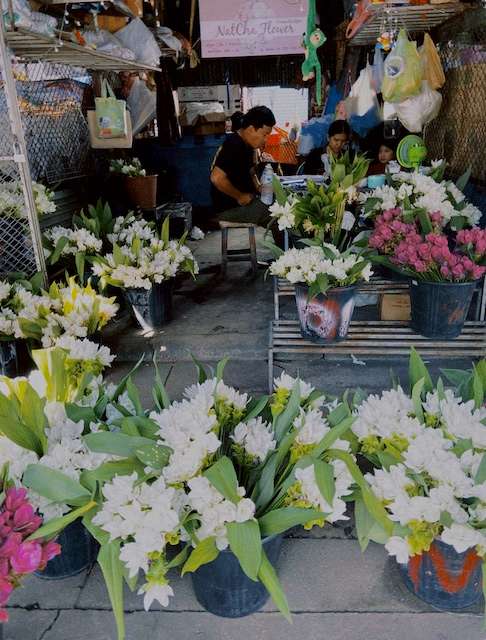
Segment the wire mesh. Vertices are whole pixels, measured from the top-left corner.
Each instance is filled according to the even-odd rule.
[[[39,62],[34,63],[17,63],[14,67],[18,97],[28,152],[30,169],[33,180],[49,184],[84,175],[88,172],[90,147],[88,126],[83,111],[87,95],[91,93],[91,78],[85,70],[72,66]]]
[[[431,157],[447,159],[451,176],[458,177],[470,166],[472,171],[472,179],[482,193],[483,205],[486,205],[486,195],[483,190],[486,185],[486,112],[484,108],[486,101],[486,9],[479,8],[460,15],[439,28],[432,34],[439,52],[446,77],[446,82],[442,90],[443,102],[438,119],[429,126],[426,132],[426,140]]]

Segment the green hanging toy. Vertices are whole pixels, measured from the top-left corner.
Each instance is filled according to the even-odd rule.
[[[316,4],[315,0],[309,0],[307,23],[307,30],[304,35],[303,46],[305,50],[305,59],[302,65],[302,73],[304,81],[316,78],[316,88],[317,104],[321,106],[321,66],[317,54],[317,49],[326,42],[326,37],[322,31],[316,26]]]

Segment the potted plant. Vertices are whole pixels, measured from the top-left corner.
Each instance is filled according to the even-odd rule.
[[[119,393],[116,402],[121,417],[83,438],[92,452],[121,456],[120,460],[101,465],[100,470],[81,475],[76,490],[78,496],[96,480],[98,489],[78,502],[86,509],[82,520],[101,545],[98,560],[105,578],[117,622],[119,640],[125,639],[122,590],[124,580],[143,597],[146,610],[155,599],[166,607],[173,592],[168,575],[170,569],[181,566],[183,573],[192,572],[196,596],[208,610],[223,616],[245,616],[263,605],[269,593],[282,613],[289,619],[289,608],[272,563],[278,556],[281,534],[295,525],[303,524],[308,528],[346,518],[346,502],[356,492],[364,498],[385,531],[391,533],[392,525],[379,501],[371,494],[355,462],[348,439],[353,418],[348,403],[325,403],[326,398],[311,386],[284,374],[276,381],[273,396],[253,400],[222,382],[224,360],[211,378],[199,364],[199,383],[186,389],[184,401],[171,403],[157,371],[153,395],[157,408],[151,412],[144,411],[135,385],[127,378],[124,386],[131,403],[131,411]],[[28,468],[23,478],[30,487],[42,492],[49,486],[62,492],[62,478],[38,463]],[[95,409],[84,413],[85,424],[102,415]],[[92,495],[97,504],[90,507]]]
[[[355,503],[355,514],[358,537],[363,550],[370,540],[383,544],[390,555],[395,557],[406,585],[418,597],[441,609],[458,610],[476,602],[482,595],[481,567],[485,571],[486,533],[486,506],[484,453],[486,449],[484,400],[486,361],[482,361],[475,367],[473,375],[462,385],[463,399],[453,389],[446,389],[441,379],[434,385],[423,362],[413,349],[410,361],[410,388],[406,392],[400,386],[369,397],[356,410],[352,430],[359,442],[359,451],[374,467],[365,477],[377,498],[381,501],[394,524],[392,535],[383,532],[364,509],[360,497]]]
[[[150,175],[146,176],[146,170],[142,168],[142,164],[138,158],[132,158],[131,160],[115,159],[110,162],[110,172],[124,177],[125,190],[130,201],[134,206],[138,206],[142,209],[152,209],[156,206],[157,200],[157,174]]]
[[[282,254],[270,267],[270,274],[284,278],[295,285],[295,294],[302,336],[315,342],[326,343],[344,339],[347,334],[354,308],[355,296],[358,283],[362,280],[368,281],[372,273],[370,263],[359,255],[348,251],[341,253],[334,245],[323,243],[301,249],[291,249]]]
[[[369,239],[369,246],[381,253],[374,260],[397,270],[410,278],[411,314],[411,326],[417,332],[425,336],[443,339],[452,339],[460,335],[469,309],[473,293],[479,279],[485,274],[486,265],[486,231],[476,228],[452,232],[447,235],[442,231],[442,216],[438,213],[429,216],[423,209],[418,215],[418,219],[405,223],[402,210],[398,208],[383,213],[376,218],[374,231]]]
[[[108,284],[122,289],[137,321],[143,330],[153,330],[159,328],[172,318],[172,297],[174,277],[181,272],[187,272],[194,276],[199,269],[191,251],[185,245],[186,233],[179,241],[169,240],[169,218],[165,219],[159,236],[152,223],[130,216],[116,221],[113,234],[109,236],[113,244],[113,252],[103,257],[98,257],[93,263],[93,273],[100,278],[102,286]]]

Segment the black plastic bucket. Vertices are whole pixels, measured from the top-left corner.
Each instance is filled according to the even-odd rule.
[[[310,341],[323,344],[340,341],[346,338],[354,310],[357,285],[330,289],[324,294],[320,293],[310,299],[308,298],[309,286],[298,283],[295,286],[295,295],[302,336]]]
[[[92,564],[96,559],[99,547],[97,543],[83,525],[80,518],[66,527],[60,534],[57,539],[62,549],[61,554],[50,560],[43,571],[35,572],[38,577],[53,580],[67,578],[78,574]]]
[[[198,602],[208,611],[218,616],[232,618],[247,616],[259,610],[269,598],[269,594],[261,582],[253,581],[244,574],[235,555],[228,548],[220,553],[215,560],[200,567],[192,575],[193,588]],[[276,564],[280,553],[282,542],[282,536],[278,535],[263,540],[263,547],[267,556],[272,564]]]
[[[7,341],[0,341],[0,374],[5,376],[14,377],[18,375],[18,359],[16,342],[12,339]]]
[[[460,335],[470,307],[472,296],[476,286],[476,282],[455,283],[439,282],[428,282],[411,280],[410,285],[411,313],[411,326],[414,331],[427,337],[449,340],[455,338]]]
[[[453,547],[444,543],[439,540],[435,540],[428,551],[410,558],[408,564],[398,564],[399,569],[406,586],[411,592],[424,601],[442,610],[454,611],[466,608],[478,601],[482,595],[482,564],[481,559],[472,548],[463,553],[457,553]]]
[[[172,319],[173,279],[159,284],[154,283],[150,290],[139,288],[126,289],[124,293],[133,315],[142,329],[146,331],[161,328],[165,324]]]

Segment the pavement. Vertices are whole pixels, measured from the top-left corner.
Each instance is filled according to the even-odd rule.
[[[270,600],[260,612],[241,619],[220,618],[204,611],[195,598],[189,576],[172,579],[175,596],[166,610],[155,605],[149,613],[143,611],[142,598],[127,591],[125,599],[127,640],[239,640],[244,637],[260,640],[458,640],[486,640],[482,625],[483,601],[459,613],[440,612],[421,601],[405,588],[395,564],[380,545],[372,545],[362,554],[356,539],[352,515],[348,521],[309,532],[299,528],[291,531],[284,543],[278,569],[292,612],[292,625],[279,615]],[[113,380],[120,379],[144,354],[144,360],[134,376],[145,406],[151,407],[152,359],[155,354],[171,399],[179,399],[185,387],[195,381],[195,370],[190,354],[213,366],[226,355],[231,356],[225,374],[226,382],[252,394],[267,393],[267,364],[268,328],[273,315],[272,282],[264,279],[264,270],[252,281],[245,263],[230,264],[226,280],[213,271],[220,258],[220,235],[216,232],[192,245],[201,267],[212,271],[199,277],[196,281],[186,280],[176,293],[174,319],[163,330],[146,336],[123,317],[106,338],[118,360],[109,375]],[[107,593],[99,569],[95,567],[69,579],[53,581],[32,577],[11,597],[9,608],[10,620],[3,630],[6,640],[116,640],[116,633]],[[276,374],[283,369],[333,394],[339,394],[349,387],[377,392],[390,385],[390,372],[406,381],[407,358],[364,358],[365,365],[354,365],[350,357],[329,359],[318,358],[280,361],[276,367]],[[433,374],[438,376],[440,368],[471,366],[467,360],[433,360],[428,364]],[[230,240],[244,244],[246,232],[232,232]],[[289,299],[283,311],[291,317],[295,312]],[[260,258],[269,257],[260,248]]]

